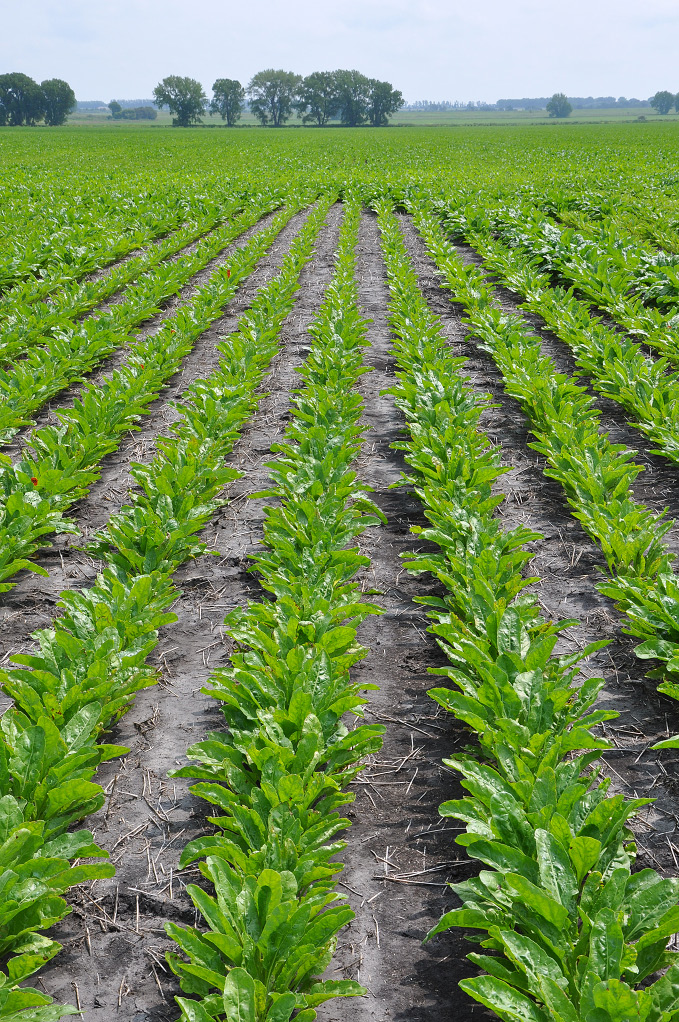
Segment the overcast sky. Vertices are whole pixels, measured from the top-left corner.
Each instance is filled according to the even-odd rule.
[[[572,96],[608,95],[646,98],[659,89],[679,90],[679,0],[492,0],[344,0],[340,3],[309,0],[63,0],[4,0],[0,52],[0,71],[21,71],[39,80],[54,77],[67,79],[79,99],[148,98],[158,81],[171,73],[199,78],[208,91],[216,77],[232,77],[246,84],[254,72],[271,66],[305,74],[322,69],[355,68],[369,76],[389,80],[408,99],[484,100],[545,95],[561,90]]]

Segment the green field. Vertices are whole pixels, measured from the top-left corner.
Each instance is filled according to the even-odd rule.
[[[0,1022],[50,1022],[71,1014],[178,1022],[361,1022],[377,1018],[478,1018],[478,1005],[511,1022],[679,1022],[679,870],[676,847],[679,683],[679,129],[676,116],[636,121],[637,111],[587,111],[560,123],[532,114],[457,113],[436,127],[415,115],[384,129],[172,129],[167,116],[141,126],[83,116],[60,128],[0,128],[0,691]]]
[[[679,114],[673,111],[662,117],[650,107],[640,108],[575,109],[567,119],[557,121],[549,116],[546,111],[532,111],[526,110],[506,111],[457,110],[430,113],[425,111],[400,111],[391,118],[391,126],[457,126],[554,124],[625,123],[638,121],[640,117],[648,121],[662,121],[677,122]],[[78,125],[143,126],[170,126],[173,118],[166,110],[160,110],[156,120],[139,125],[134,122],[114,122],[106,113],[82,111],[70,115],[69,124]],[[218,126],[225,127],[220,115],[207,113],[203,119],[203,125],[210,127]],[[259,122],[253,115],[246,111],[238,124],[238,128],[258,126]],[[285,128],[306,127],[297,115],[293,115]]]
[[[552,177],[556,186],[571,172],[577,176],[577,188],[604,187],[605,182],[619,179],[621,189],[643,187],[674,162],[679,132],[676,119],[670,116],[636,124],[556,122],[548,118],[526,125],[508,123],[491,133],[478,131],[480,124],[457,124],[454,131],[441,127],[370,129],[310,129],[302,132],[251,127],[244,133],[239,129],[208,132],[198,129],[171,129],[160,121],[137,125],[132,123],[70,124],[58,129],[3,129],[0,140],[7,189],[14,166],[31,167],[31,181],[55,174],[64,193],[78,194],[84,177],[94,185],[94,173],[104,172],[107,164],[116,167],[123,188],[129,174],[135,179],[158,171],[180,183],[186,170],[207,180],[224,165],[231,178],[243,172],[276,178],[277,165],[270,166],[269,159],[290,161],[301,172],[324,174],[336,162],[334,177],[340,185],[349,169],[362,180],[392,174],[423,183],[443,177],[465,188],[465,173],[484,180],[528,185]],[[538,128],[548,125],[564,130],[555,135],[547,135]],[[165,159],[171,154],[177,165],[174,169]]]

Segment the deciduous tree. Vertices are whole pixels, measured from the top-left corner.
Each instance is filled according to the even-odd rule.
[[[371,79],[368,110],[368,117],[372,126],[384,126],[388,124],[388,118],[404,105],[404,100],[401,92],[394,89],[390,83]]]
[[[555,93],[548,102],[546,108],[550,117],[563,118],[568,117],[573,109],[566,95],[562,93]]]
[[[245,90],[239,81],[225,78],[215,80],[213,87],[213,96],[210,106],[212,112],[219,113],[228,126],[234,126],[241,117],[245,95]]]
[[[161,106],[167,106],[172,114],[176,115],[173,119],[173,126],[187,127],[192,124],[200,122],[201,116],[205,111],[205,106],[207,98],[202,86],[198,81],[191,78],[173,75],[163,79],[156,87],[153,93],[155,101]]]
[[[314,123],[320,127],[326,125],[331,117],[335,116],[339,108],[339,101],[335,73],[326,71],[313,73],[304,78],[299,88],[299,98],[295,104],[305,123]]]
[[[657,92],[650,100],[650,104],[660,115],[666,115],[675,103],[675,95],[667,90],[663,90]]]
[[[266,69],[254,75],[247,87],[247,92],[250,102],[250,108],[263,125],[270,123],[275,127],[279,127],[287,121],[291,115],[302,77],[294,73],[282,70]]]
[[[59,79],[50,79],[42,82],[40,87],[45,99],[45,110],[44,117],[47,125],[56,126],[64,123],[68,114],[76,108],[76,98],[74,92],[66,81]]]
[[[338,107],[343,125],[354,127],[363,123],[368,119],[371,86],[371,80],[355,70],[339,70],[334,72],[338,99]]]
[[[45,98],[41,88],[35,81],[28,76],[17,72],[0,75],[0,125],[8,124],[12,126],[33,125],[44,117],[45,110]]]

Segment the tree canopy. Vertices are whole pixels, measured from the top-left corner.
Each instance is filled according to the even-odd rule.
[[[211,112],[219,113],[229,126],[234,126],[241,117],[245,95],[245,90],[239,81],[226,78],[216,79],[213,85],[213,98],[210,105]]]
[[[45,123],[50,126],[57,126],[65,123],[67,115],[76,108],[76,99],[74,91],[63,79],[49,79],[42,82],[40,87],[45,99],[45,111],[44,115]]]
[[[335,73],[337,91],[338,107],[342,124],[353,127],[364,123],[368,118],[368,107],[370,99],[371,80],[356,70],[339,70]]]
[[[569,116],[573,108],[567,97],[564,93],[555,93],[548,102],[546,108],[550,117],[565,118]]]
[[[290,118],[302,77],[293,72],[271,69],[266,69],[253,76],[247,89],[251,110],[264,126],[270,122],[275,127],[279,127]]]
[[[397,112],[404,103],[403,94],[399,91],[394,89],[389,82],[383,81],[371,80],[368,107],[368,117],[371,124],[376,127],[388,125],[388,117]]]
[[[155,88],[152,95],[159,106],[167,106],[174,116],[173,121],[173,126],[187,127],[195,123],[199,123],[204,112],[207,98],[202,86],[197,80],[187,77],[174,75],[164,78]]]
[[[40,86],[30,77],[18,72],[0,75],[0,124],[14,126],[33,125],[44,118],[46,106],[46,99]]]
[[[314,123],[320,127],[326,125],[330,119],[338,113],[339,103],[336,76],[334,72],[321,71],[314,72],[303,79],[298,91],[298,98],[295,105],[305,123]]]
[[[655,93],[655,94],[650,100],[650,104],[660,115],[666,115],[675,103],[675,95],[669,91],[663,90]]]

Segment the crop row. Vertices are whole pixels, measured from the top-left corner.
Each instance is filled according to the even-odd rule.
[[[6,301],[34,301],[46,297],[67,282],[106,265],[174,228],[201,206],[206,209],[210,203],[199,199],[196,203],[171,189],[166,191],[151,188],[133,197],[114,192],[87,195],[79,194],[77,204],[68,194],[59,201],[51,194],[43,195],[28,216],[24,207],[13,216],[10,209],[4,208],[4,256],[0,261],[0,314]]]
[[[367,527],[378,524],[382,517],[351,468],[360,448],[362,401],[353,388],[362,373],[365,326],[357,307],[354,262],[360,207],[348,196],[333,278],[311,331],[313,340],[308,358],[300,370],[305,385],[293,395],[290,423],[283,442],[271,448],[279,457],[269,465],[275,506],[265,508],[263,549],[252,564],[268,597],[232,612],[225,620],[235,646],[230,668],[215,670],[205,691],[222,703],[228,727],[187,750],[192,763],[175,775],[201,779],[191,790],[216,808],[215,833],[190,843],[182,854],[181,865],[197,861],[213,895],[197,885],[187,887],[204,928],[165,925],[185,956],[167,956],[187,996],[178,998],[184,1022],[288,1022],[294,1011],[297,1022],[312,1022],[316,1006],[329,998],[363,993],[357,982],[320,980],[331,959],[338,932],[354,915],[336,890],[335,877],[342,867],[335,857],[345,846],[333,838],[350,823],[337,812],[355,797],[345,790],[360,769],[360,759],[381,747],[382,727],[364,725],[349,729],[342,719],[348,712],[359,716],[364,700],[348,671],[366,652],[356,641],[356,624],[379,609],[361,599],[354,575],[369,562],[351,544]]]
[[[588,232],[604,226],[612,226],[616,232],[635,237],[667,252],[675,254],[679,252],[679,233],[676,228],[679,210],[676,198],[669,196],[656,187],[643,188],[638,184],[632,196],[628,193],[596,191],[589,186],[579,193],[571,187],[564,187],[559,181],[538,192],[528,189],[527,194],[540,210],[566,226],[575,228],[579,231]]]
[[[137,690],[155,683],[156,673],[145,661],[157,643],[158,628],[176,619],[168,610],[178,595],[170,577],[181,563],[204,552],[205,546],[194,538],[221,504],[220,490],[240,474],[223,463],[258,401],[257,391],[276,349],[275,335],[294,300],[301,269],[312,256],[314,240],[327,214],[328,202],[319,203],[292,244],[276,277],[258,293],[238,332],[220,345],[221,362],[210,378],[194,382],[177,408],[181,418],[158,444],[158,453],[151,463],[134,465],[131,472],[139,490],[132,493],[132,504],[113,517],[107,528],[93,539],[92,550],[107,563],[92,589],[62,592],[60,616],[52,628],[35,633],[40,652],[13,658],[24,666],[2,672],[3,688],[15,704],[2,718],[0,797],[4,843],[0,847],[0,885],[4,898],[0,913],[0,953],[11,953],[5,987],[8,991],[58,950],[58,945],[39,934],[70,911],[60,894],[82,880],[114,873],[108,864],[69,867],[69,858],[105,856],[87,831],[67,832],[67,828],[97,809],[105,801],[101,787],[90,780],[99,762],[128,750],[98,743],[99,735],[126,711]],[[47,1005],[48,999],[34,990],[12,991],[4,1006],[0,988],[0,1019],[27,1022],[25,1016],[11,1014],[19,1005]],[[32,1022],[45,1022],[76,1011],[50,1005],[27,1017]]]
[[[485,267],[498,276],[502,284],[523,298],[522,308],[540,317],[553,332],[574,351],[576,366],[591,377],[594,389],[622,406],[632,419],[632,423],[658,446],[652,451],[679,463],[679,372],[670,371],[666,358],[653,359],[644,353],[641,344],[593,317],[589,305],[561,287],[552,287],[551,278],[536,268],[534,257],[518,248],[511,248],[494,238],[491,233],[471,226],[467,215],[459,210],[447,213],[441,209],[439,217],[451,237],[462,237],[482,255]]]
[[[47,542],[44,537],[54,532],[76,532],[75,526],[64,517],[64,511],[85,494],[100,475],[99,464],[102,458],[117,448],[124,434],[134,427],[209,324],[219,317],[239,285],[254,269],[277,235],[300,207],[293,198],[290,204],[230,258],[229,265],[220,265],[196,294],[153,334],[129,343],[130,355],[128,362],[100,383],[85,386],[71,408],[58,412],[59,426],[44,426],[32,433],[20,459],[13,465],[7,457],[0,473],[0,592],[14,585],[6,581],[23,568],[45,574],[45,570],[27,559]]]
[[[130,331],[158,312],[166,300],[176,293],[239,235],[254,225],[260,217],[280,205],[276,196],[246,204],[239,216],[201,240],[192,252],[186,253],[175,261],[163,261],[143,274],[139,280],[125,289],[120,300],[105,311],[79,322],[71,322],[70,317],[60,320],[46,344],[35,345],[36,335],[29,329],[25,334],[22,325],[14,332],[7,330],[4,343],[11,349],[20,348],[23,357],[0,371],[0,394],[3,400],[0,409],[0,438],[6,442],[22,427],[31,421],[29,417],[47,401],[92,370],[107,357],[130,341]]]
[[[399,227],[386,202],[377,205],[390,291],[390,319],[396,339],[399,384],[392,391],[408,422],[410,437],[400,445],[413,471],[409,478],[432,526],[417,532],[439,547],[436,553],[408,557],[409,571],[431,573],[443,587],[443,597],[422,597],[434,622],[431,628],[451,664],[432,672],[448,677],[453,687],[433,689],[431,695],[479,736],[479,752],[453,756],[445,764],[460,773],[467,796],[443,804],[441,814],[464,823],[467,832],[456,839],[483,866],[477,878],[452,886],[463,906],[447,913],[429,937],[457,925],[469,929],[482,951],[468,956],[485,974],[460,983],[463,989],[507,1022],[616,1022],[636,1018],[659,1022],[679,1011],[679,964],[665,946],[679,925],[679,882],[646,869],[632,874],[635,846],[626,822],[647,800],[608,796],[609,781],[601,779],[595,762],[610,743],[593,735],[592,727],[617,714],[590,709],[604,681],[579,677],[577,663],[606,643],[596,643],[570,657],[553,653],[560,632],[571,623],[543,621],[522,570],[530,556],[524,545],[537,537],[523,526],[505,532],[493,513],[503,498],[492,495],[492,485],[504,471],[501,454],[479,430],[479,419],[489,401],[471,390],[461,375],[464,360],[453,356],[439,324],[420,295]],[[667,968],[663,977],[649,984],[653,972]]]
[[[413,218],[455,301],[462,303],[472,335],[479,339],[501,371],[506,391],[520,401],[536,440],[531,446],[544,456],[549,466],[544,473],[560,482],[576,517],[602,549],[611,577],[597,585],[601,592],[613,598],[627,617],[629,633],[647,640],[635,649],[639,657],[660,659],[664,664],[649,676],[664,679],[658,689],[675,698],[679,696],[675,675],[679,670],[679,583],[671,567],[672,557],[663,544],[663,536],[673,524],[634,500],[631,484],[641,470],[624,446],[613,444],[599,429],[599,415],[587,390],[557,370],[552,359],[542,353],[541,343],[520,315],[503,314],[481,269],[465,265],[433,216],[417,208]]]
[[[493,225],[502,239],[529,252],[556,279],[574,287],[634,336],[674,362],[679,361],[679,350],[674,336],[676,305],[679,300],[679,268],[673,265],[679,257],[656,254],[654,263],[650,255],[635,274],[625,267],[633,258],[628,246],[614,255],[615,246],[604,247],[571,229],[560,230],[556,225],[529,216],[522,206],[520,211],[499,211],[491,216]]]
[[[62,286],[56,294],[47,301],[0,303],[0,314],[2,326],[2,342],[0,346],[0,358],[6,361],[24,353],[35,343],[42,343],[70,326],[73,319],[86,313],[150,269],[177,253],[244,208],[244,201],[234,197],[210,215],[194,218],[162,241],[149,247],[137,256],[121,262],[95,279],[83,281],[77,280]]]

